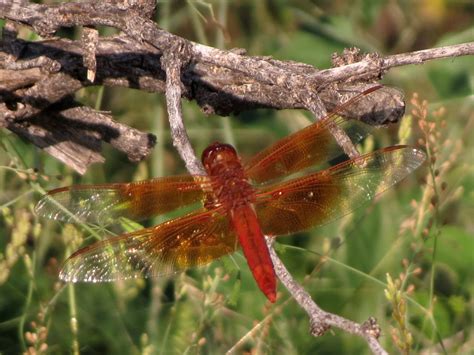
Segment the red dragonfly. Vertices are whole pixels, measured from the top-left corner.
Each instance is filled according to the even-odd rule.
[[[153,227],[99,241],[76,251],[67,259],[59,277],[66,281],[102,282],[146,276],[157,276],[178,272],[194,266],[203,265],[242,248],[250,269],[259,287],[271,302],[276,301],[276,277],[264,236],[286,235],[306,230],[344,216],[367,203],[377,195],[403,179],[423,163],[426,154],[411,146],[393,146],[375,151],[319,171],[308,171],[312,167],[323,164],[344,154],[330,132],[330,127],[335,125],[345,129],[354,143],[367,135],[368,126],[360,122],[349,121],[333,113],[322,120],[284,138],[243,164],[233,147],[227,144],[215,143],[204,150],[201,158],[208,175],[196,176],[189,175],[166,177],[137,182],[90,185],[76,185],[52,190],[36,205],[36,212],[42,216],[67,222],[82,221],[108,225],[121,217],[140,220],[163,214],[198,202],[202,206],[196,211]],[[374,90],[370,89],[349,102],[351,103]],[[307,173],[297,177],[291,176],[301,172]]]

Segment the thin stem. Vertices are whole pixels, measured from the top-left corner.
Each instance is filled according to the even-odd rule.
[[[434,286],[436,266],[437,240],[438,241],[439,230],[434,234],[434,235],[430,276],[429,303],[429,307],[431,318],[433,318],[434,306]],[[435,196],[437,201],[439,200],[439,190],[436,181],[436,174],[434,169],[434,165],[430,162],[429,169],[431,178],[433,185],[434,196]],[[440,219],[439,212],[439,207],[438,202],[433,204],[434,212],[434,220],[436,226]],[[434,327],[433,332],[437,337],[444,352],[446,352],[442,339],[436,327]],[[430,144],[426,144],[427,156],[428,161],[431,162],[433,153]],[[426,142],[428,142],[429,136],[425,131],[425,136]],[[424,329],[424,323],[423,326]]]
[[[165,148],[164,141],[165,119],[163,111],[162,99],[158,99],[159,104],[156,107],[156,113],[153,122],[153,131],[157,138],[157,145],[155,148],[151,165],[151,170],[154,177],[164,176],[165,171],[164,160],[164,154]],[[159,333],[158,329],[159,313],[161,309],[161,298],[162,294],[161,290],[164,280],[163,278],[152,278],[151,283],[151,288],[150,292],[151,301],[147,327],[150,339],[150,343],[157,347],[159,343]],[[156,224],[163,222],[163,216],[159,216],[153,219]]]
[[[105,86],[100,86],[97,92],[97,96],[94,108],[98,111],[101,109],[103,98],[104,93],[105,89]]]
[[[224,41],[224,34],[223,32],[226,27],[227,23],[228,0],[221,0],[219,6],[218,10],[217,19],[221,27],[217,29],[216,33],[215,44],[216,48],[224,49],[225,44]],[[220,123],[223,130],[224,136],[224,140],[228,143],[235,147],[236,147],[236,143],[234,135],[232,129],[231,119],[229,116],[221,117]]]
[[[76,300],[75,295],[75,287],[74,283],[68,283],[65,287],[67,288],[68,296],[68,301],[70,320],[70,327],[72,336],[72,340],[71,351],[74,355],[79,355],[80,353],[79,348],[78,331],[77,308]],[[66,255],[70,255],[71,251],[70,246],[67,246],[65,251]]]
[[[32,193],[33,191],[34,190],[30,189],[28,190],[2,205],[0,205],[0,210],[4,208],[8,207],[14,204],[18,201],[23,199],[24,198],[28,195]]]
[[[70,283],[67,285],[68,293],[69,308],[70,316],[70,323],[72,338],[72,353],[75,355],[79,355],[80,353],[79,349],[78,332],[77,309],[76,301],[75,296],[75,288],[74,283]],[[68,247],[66,250],[68,255],[71,253]]]
[[[34,287],[35,276],[34,274],[35,272],[36,254],[33,250],[32,254],[30,266],[31,267],[29,275],[30,276],[28,286],[28,290],[23,312],[20,318],[18,330],[19,334],[19,338],[23,352],[26,352],[27,348],[24,338],[25,333],[24,328],[28,311],[28,309],[30,306],[32,298]]]

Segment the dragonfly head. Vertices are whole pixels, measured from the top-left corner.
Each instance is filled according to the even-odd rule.
[[[203,151],[202,156],[202,162],[207,171],[210,172],[214,166],[224,164],[238,160],[237,152],[231,145],[217,142],[215,142],[209,146]]]

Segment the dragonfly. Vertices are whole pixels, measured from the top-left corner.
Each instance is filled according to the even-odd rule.
[[[65,262],[58,277],[67,282],[104,282],[141,277],[158,277],[184,271],[191,267],[205,265],[216,259],[235,252],[241,248],[258,287],[271,302],[276,302],[276,276],[265,238],[292,234],[326,224],[368,204],[374,197],[401,181],[425,161],[425,153],[416,147],[404,145],[386,147],[349,160],[330,132],[335,126],[344,130],[353,143],[361,141],[371,129],[364,123],[343,118],[336,110],[324,118],[276,142],[244,163],[231,145],[222,143],[213,143],[202,152],[202,162],[207,174],[161,177],[138,182],[85,185],[74,185],[55,189],[47,193],[38,203],[35,209],[37,214],[50,219],[68,222],[78,221],[103,225],[115,223],[123,217],[138,221],[165,214],[186,206],[197,205],[196,210],[154,226],[97,241],[74,252]],[[361,93],[342,105],[348,106],[377,89],[373,88]],[[324,164],[338,159],[340,163],[330,166]]]

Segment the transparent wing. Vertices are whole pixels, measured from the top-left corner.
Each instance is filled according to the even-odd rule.
[[[105,225],[109,224],[120,217],[126,217],[135,220],[140,220],[165,213],[202,200],[204,195],[203,189],[208,185],[209,181],[207,177],[185,176],[166,177],[130,183],[103,184],[93,185],[75,185],[56,189],[49,192],[39,201],[35,208],[37,214],[44,217],[65,222],[87,222]]]
[[[348,122],[343,116],[331,119],[328,118],[323,121],[313,124],[295,133],[282,139],[272,146],[264,150],[252,158],[246,166],[246,174],[255,182],[260,183],[286,176],[297,172],[314,165],[321,164],[344,154],[344,152],[340,146],[336,141],[329,128],[330,124],[335,125],[343,129],[354,144],[362,140],[371,131],[372,127],[358,121]]]
[[[280,140],[276,143],[253,157],[246,165],[246,172],[249,177],[256,182],[261,183],[289,175],[314,165],[325,163],[345,153],[334,138],[330,130],[339,129],[343,129],[354,144],[362,140],[372,129],[372,127],[356,120],[349,120],[337,115],[338,112],[353,104],[372,92],[382,87],[380,86],[374,86],[358,95],[339,107],[333,112],[323,119],[299,131]]]
[[[236,238],[230,226],[228,218],[216,212],[205,211],[169,221],[154,227],[104,240],[85,247],[72,254],[66,261],[60,273],[60,278],[65,281],[76,282],[80,281],[91,282],[101,282],[140,277],[151,277],[169,274],[184,270],[190,267],[206,264],[224,255],[234,252],[238,247]]]
[[[421,151],[412,147],[404,146],[395,146],[376,151],[358,158],[346,161],[328,169],[278,185],[264,189],[258,195],[256,210],[262,230],[267,235],[283,235],[305,230],[323,224],[341,217],[364,205],[377,195],[399,182],[422,164],[425,159],[425,154]]]

